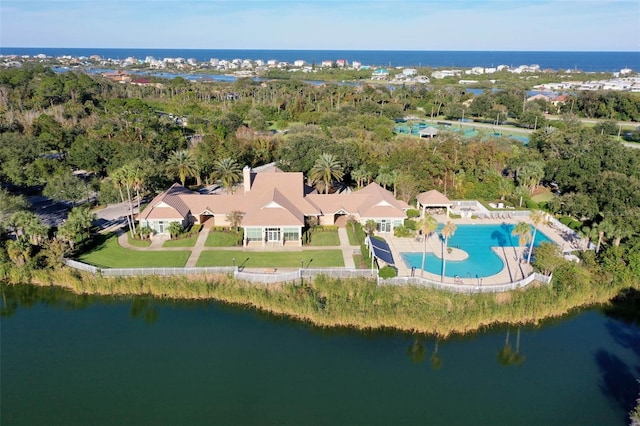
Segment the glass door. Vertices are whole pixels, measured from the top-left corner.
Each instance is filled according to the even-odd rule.
[[[267,228],[266,232],[267,236],[267,241],[272,242],[276,241],[280,241],[280,228]]]

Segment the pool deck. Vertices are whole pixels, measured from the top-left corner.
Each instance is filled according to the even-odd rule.
[[[490,284],[503,284],[520,280],[533,273],[533,268],[525,262],[520,261],[526,249],[522,247],[492,247],[493,251],[502,259],[505,266],[499,273],[488,277],[478,278],[461,278],[444,277],[444,282],[449,283],[475,285]],[[424,240],[418,240],[414,237],[408,238],[399,238],[389,234],[383,236],[389,245],[398,269],[398,276],[411,276],[411,268],[405,265],[401,253],[413,252],[422,253],[424,246]],[[500,219],[474,219],[468,218],[450,219],[445,215],[433,215],[439,223],[445,223],[450,220],[457,225],[470,224],[474,225],[493,224],[517,224],[520,220],[532,224],[528,218]],[[570,246],[571,242],[565,240],[560,232],[548,225],[540,225],[537,229],[542,232],[551,240],[564,249]],[[437,235],[433,232],[427,240],[427,252],[442,257],[442,245]],[[441,276],[429,272],[416,269],[415,275],[440,282]],[[451,254],[447,254],[447,260],[464,260],[464,252],[460,253],[454,250]]]

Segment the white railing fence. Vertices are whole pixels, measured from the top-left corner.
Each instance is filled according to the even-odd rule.
[[[108,277],[153,276],[151,275],[166,276],[220,274],[232,275],[237,279],[248,282],[269,284],[276,283],[291,282],[302,279],[316,277],[322,275],[332,278],[346,279],[359,278],[377,279],[378,285],[395,285],[399,286],[412,285],[439,289],[453,292],[468,293],[504,292],[524,287],[535,281],[547,284],[551,282],[551,277],[535,273],[517,282],[496,285],[482,284],[476,285],[465,283],[460,284],[444,283],[419,277],[397,277],[389,279],[379,278],[377,270],[367,269],[327,268],[309,268],[276,272],[253,272],[240,270],[236,267],[205,267],[183,268],[101,268],[65,258],[64,263],[72,268]]]
[[[515,282],[503,284],[459,284],[445,283],[420,277],[397,277],[389,279],[378,279],[378,285],[391,285],[402,286],[411,285],[431,288],[458,293],[494,293],[510,291],[527,286],[533,282],[540,282],[546,284],[551,282],[552,277],[534,273],[521,280]]]

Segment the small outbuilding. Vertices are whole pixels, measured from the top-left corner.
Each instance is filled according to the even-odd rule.
[[[445,208],[448,216],[452,206],[452,202],[443,194],[436,190],[429,190],[431,191],[424,192],[417,195],[417,209],[421,210],[423,215],[427,208]]]
[[[425,137],[432,138],[438,135],[438,129],[434,127],[430,126],[427,127],[419,131],[419,135],[421,138]]]

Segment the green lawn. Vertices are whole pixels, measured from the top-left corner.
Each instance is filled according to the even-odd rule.
[[[102,268],[156,267],[184,267],[190,255],[190,251],[167,251],[163,252],[155,251],[136,251],[123,248],[119,245],[115,233],[105,239],[96,241],[96,246],[90,251],[79,256],[78,260]]]
[[[168,240],[163,243],[162,247],[193,247],[198,237],[198,235],[194,235],[194,236],[188,238],[172,240]]]
[[[200,256],[197,263],[197,267],[214,266],[232,266],[234,257],[236,265],[251,268],[279,267],[288,268],[300,268],[303,259],[305,268],[324,267],[344,267],[344,262],[341,250],[319,250],[296,252],[252,252],[230,251],[203,251]]]
[[[231,247],[235,246],[238,238],[238,234],[229,232],[224,232],[210,231],[205,243],[205,247]]]
[[[544,192],[533,196],[531,199],[537,203],[544,202],[548,202],[552,200],[555,196],[552,192],[548,191],[549,192]]]
[[[329,231],[313,232],[310,244],[310,246],[339,246],[340,242],[337,230],[333,231]]]

